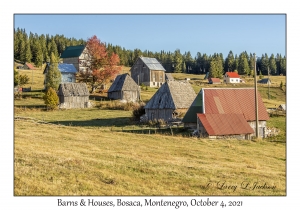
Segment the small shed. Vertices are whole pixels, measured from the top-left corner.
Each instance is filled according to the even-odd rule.
[[[91,107],[91,103],[89,101],[89,92],[87,87],[85,83],[61,83],[58,88],[59,106],[61,108],[69,109],[74,108],[87,108]]]
[[[281,111],[286,111],[286,104],[280,104],[277,109]]]
[[[171,121],[175,119],[182,114],[184,114],[191,105],[196,96],[196,94],[194,90],[188,81],[169,81],[167,80],[158,90],[148,102],[145,107],[145,112],[148,120],[157,120],[162,119],[167,122]]]
[[[22,69],[29,70],[35,70],[35,68],[33,64],[29,63],[26,62],[23,67]]]
[[[219,78],[209,78],[208,81],[209,84],[221,84],[221,82]]]
[[[269,78],[266,78],[259,80],[258,83],[263,84],[270,84],[271,86],[271,80]]]
[[[140,97],[140,90],[139,86],[136,83],[130,76],[129,74],[123,74],[117,76],[108,91],[108,98],[113,99],[119,99],[125,102],[134,102],[139,101]]]

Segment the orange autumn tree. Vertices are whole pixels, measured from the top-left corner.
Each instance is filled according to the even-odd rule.
[[[107,83],[112,79],[121,71],[122,67],[118,65],[120,61],[119,57],[117,54],[113,53],[108,53],[105,44],[103,43],[94,35],[93,37],[89,38],[87,42],[86,47],[92,59],[91,61],[92,79],[91,86],[92,84],[92,92],[93,92],[99,87]]]

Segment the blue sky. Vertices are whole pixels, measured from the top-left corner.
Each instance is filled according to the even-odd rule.
[[[189,50],[194,58],[198,52],[207,54],[222,53],[225,58],[231,49],[234,54],[238,55],[244,51],[255,53],[258,57],[265,53],[269,55],[278,53],[282,55],[286,55],[286,14],[267,14],[263,15],[249,14],[221,14],[217,15],[209,14],[176,14],[172,15],[168,14],[161,15],[155,14],[145,15],[147,14],[84,14],[67,14],[63,15],[53,14],[16,14],[14,16],[14,27],[24,28],[28,34],[30,32],[40,34],[58,35],[63,35],[68,38],[86,39],[95,35],[103,42],[109,43],[133,50],[136,48],[143,50],[149,50],[153,52],[159,52],[162,50],[174,52],[178,48],[182,54]]]

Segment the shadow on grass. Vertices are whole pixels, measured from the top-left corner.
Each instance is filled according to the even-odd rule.
[[[48,123],[58,124],[68,126],[78,126],[97,127],[113,127],[111,126],[118,127],[122,127],[133,124],[134,123],[131,119],[130,117],[121,117],[117,118],[113,118],[105,119],[98,118],[89,120],[77,121],[74,120],[70,121],[51,121]]]
[[[45,105],[14,105],[14,107],[24,109],[40,109],[44,111],[47,111],[47,106]]]

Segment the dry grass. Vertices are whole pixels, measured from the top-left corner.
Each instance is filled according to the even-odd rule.
[[[26,87],[31,87],[32,90],[40,90],[44,88],[44,77],[43,73],[45,65],[42,65],[44,66],[38,68],[34,70],[27,70],[17,69],[18,72],[19,70],[20,75],[27,75],[29,78],[29,83],[23,86]]]
[[[262,140],[254,142],[250,141],[224,140],[220,141],[154,134],[138,134],[126,132],[120,132],[121,127],[130,124],[131,112],[118,110],[102,110],[98,108],[77,110],[64,110],[47,112],[39,110],[23,110],[16,108],[14,114],[46,121],[54,124],[41,124],[29,121],[15,121],[14,132],[14,195],[21,195],[286,195],[286,146],[285,141],[271,141]],[[285,102],[285,95],[277,88],[273,88],[272,95],[277,98],[266,99],[266,87],[260,87],[265,103],[270,104]],[[15,105],[36,105],[43,104],[39,98],[30,97],[20,100],[15,100]],[[142,99],[147,102],[157,90],[149,87],[147,91],[142,91]],[[32,88],[38,90],[43,87],[43,77],[42,70],[34,81],[38,82]],[[277,187],[274,189],[252,189],[255,182]],[[281,127],[286,117],[272,118],[272,126]],[[236,190],[228,189],[219,189],[222,182],[226,185],[237,185]],[[111,125],[119,127],[118,132],[111,132]],[[249,183],[249,189],[242,189],[241,183]],[[194,89],[199,89],[205,86],[193,84]],[[31,71],[21,71],[27,73],[31,76]],[[181,77],[193,77],[182,74]],[[203,187],[210,183],[209,188]]]
[[[104,129],[100,130],[82,127],[63,126],[39,124],[27,121],[15,121],[14,162],[15,177],[14,182],[14,195],[286,195],[286,152],[284,143],[274,143],[262,141],[255,142],[249,141],[223,140],[219,141],[158,135],[136,134],[121,132],[116,133]],[[241,189],[242,182],[249,182],[249,187],[256,183],[277,186],[273,189]],[[224,182],[228,185],[237,185],[237,189],[218,189],[217,182]],[[210,183],[210,187],[206,189],[202,187]]]

